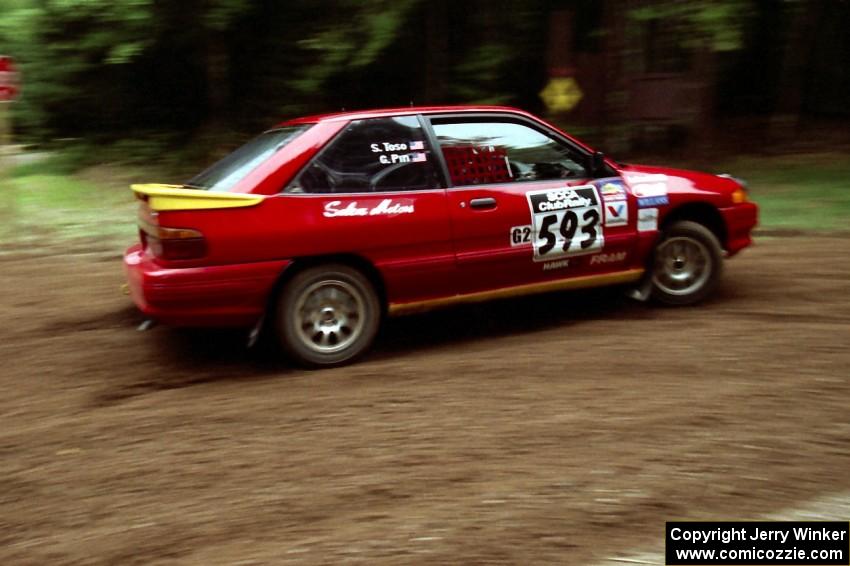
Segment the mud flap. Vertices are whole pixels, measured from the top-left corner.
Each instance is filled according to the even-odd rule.
[[[264,314],[259,317],[256,323],[249,332],[246,345],[248,349],[252,348],[258,343],[265,321],[266,315]]]
[[[651,273],[648,271],[641,279],[636,286],[626,291],[626,295],[630,298],[642,302],[646,302],[650,297],[652,289],[652,278]]]

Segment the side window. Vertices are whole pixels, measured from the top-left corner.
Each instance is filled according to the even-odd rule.
[[[387,191],[406,191],[431,189],[439,186],[431,152],[416,116],[402,116],[400,117],[371,119],[354,121],[329,144],[297,178],[289,188],[288,192],[327,193],[357,193]]]
[[[549,180],[585,177],[589,176],[584,164],[584,157],[579,152],[539,131],[523,124],[507,121],[486,120],[482,121],[461,121],[457,119],[433,119],[432,125],[444,156],[452,183],[456,186],[483,184]]]

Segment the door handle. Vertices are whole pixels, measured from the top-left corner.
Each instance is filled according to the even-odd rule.
[[[491,209],[497,207],[497,202],[495,198],[489,197],[483,198],[477,198],[469,200],[470,207],[476,209]]]

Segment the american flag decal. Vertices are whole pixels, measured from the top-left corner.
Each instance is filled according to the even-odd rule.
[[[422,141],[411,141],[409,144],[409,149],[412,150],[423,150],[424,148],[424,142]]]
[[[415,153],[411,154],[411,162],[425,162],[427,158],[425,153]],[[421,142],[417,142],[420,143],[421,146]]]

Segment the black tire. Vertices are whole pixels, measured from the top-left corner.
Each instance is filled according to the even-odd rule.
[[[284,287],[278,297],[274,312],[276,333],[281,346],[291,359],[300,365],[313,368],[336,366],[352,361],[364,353],[371,345],[379,328],[381,313],[380,303],[374,287],[367,277],[355,268],[342,264],[327,264],[309,268],[296,274]]]
[[[723,267],[723,253],[717,237],[706,227],[693,221],[677,221],[665,229],[654,250],[650,276],[652,285],[651,297],[656,301],[666,305],[679,306],[695,304],[703,300],[715,291],[720,280]]]

